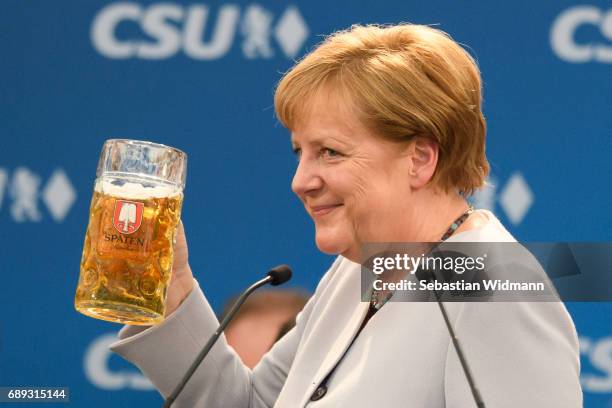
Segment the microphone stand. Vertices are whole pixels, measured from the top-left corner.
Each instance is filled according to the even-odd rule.
[[[448,317],[446,310],[437,291],[432,289],[438,305],[444,319],[445,323],[458,356],[463,370],[465,374],[477,408],[486,408],[481,395],[476,385],[472,374],[457,337]]]
[[[164,402],[163,408],[170,408],[173,403],[199,365],[206,356],[218,339],[223,331],[232,319],[234,315],[242,305],[248,296],[258,288],[274,281],[274,277],[269,275],[264,278],[251,285],[237,300],[227,314],[222,320],[218,328],[210,338],[198,355],[186,373],[181,381],[176,387],[170,396]]]

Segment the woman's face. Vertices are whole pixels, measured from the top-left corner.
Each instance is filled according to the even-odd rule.
[[[405,145],[385,140],[373,134],[361,124],[349,104],[328,93],[320,93],[311,102],[312,106],[305,118],[296,126],[292,134],[292,144],[299,161],[292,184],[292,189],[299,197],[315,224],[317,246],[323,252],[331,254],[341,254],[350,259],[359,262],[361,244],[365,242],[390,242],[398,239],[406,226],[402,219],[411,197],[409,178],[411,162],[407,157]]]

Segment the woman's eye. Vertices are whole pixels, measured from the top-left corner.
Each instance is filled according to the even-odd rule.
[[[295,147],[295,148],[292,149],[294,154],[295,155],[297,160],[299,161],[300,157],[301,159],[301,154],[302,152],[300,148]]]
[[[340,154],[338,151],[328,148],[323,148],[322,151],[322,155],[329,158],[336,158],[341,156],[341,152]]]

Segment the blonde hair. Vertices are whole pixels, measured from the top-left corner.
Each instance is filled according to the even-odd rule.
[[[279,83],[275,93],[275,106],[277,117],[291,131],[307,113],[309,99],[325,86],[347,96],[358,112],[361,122],[375,134],[394,140],[407,141],[416,136],[429,137],[439,145],[439,159],[431,183],[446,190],[454,188],[467,195],[484,185],[489,168],[485,153],[486,122],[481,110],[481,82],[478,68],[473,58],[444,32],[428,26],[408,24],[390,26],[370,25],[354,25],[349,29],[332,34],[287,72]]]

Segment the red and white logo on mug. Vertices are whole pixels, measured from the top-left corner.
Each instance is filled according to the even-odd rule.
[[[116,230],[122,234],[130,234],[136,232],[139,228],[142,222],[144,204],[140,202],[135,202],[123,200],[116,200],[113,218],[113,224]]]

